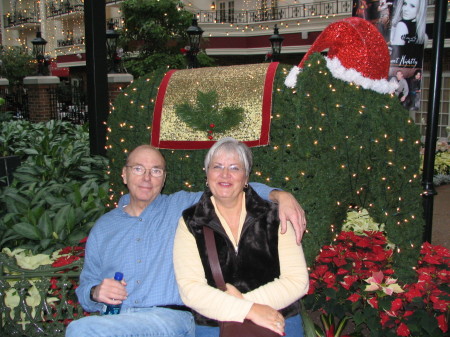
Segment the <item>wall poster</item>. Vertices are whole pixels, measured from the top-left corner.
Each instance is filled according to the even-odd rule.
[[[404,107],[410,111],[410,116],[414,119],[415,113],[420,107],[420,103],[422,79],[423,57],[424,48],[427,38],[425,31],[426,23],[427,0],[354,0],[353,5],[353,16],[357,16],[372,22],[383,36],[388,46],[390,54],[390,67],[389,76],[390,80],[398,83],[398,87],[395,93]]]

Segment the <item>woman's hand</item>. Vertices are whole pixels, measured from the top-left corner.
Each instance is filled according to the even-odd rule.
[[[285,325],[285,321],[283,316],[276,310],[267,305],[263,305],[254,303],[246,317],[246,319],[250,320],[256,324],[269,329],[283,336],[285,335],[284,329]]]
[[[237,298],[244,299],[243,295],[242,294],[237,288],[232,285],[227,283],[226,286],[226,293],[233,296]]]

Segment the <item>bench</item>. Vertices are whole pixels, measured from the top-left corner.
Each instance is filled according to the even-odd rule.
[[[38,336],[47,336],[62,337],[66,326],[73,320],[88,314],[84,312],[76,297],[75,291],[83,262],[83,258],[63,267],[53,267],[49,265],[41,266],[33,270],[24,269],[18,266],[15,259],[0,252],[0,329],[2,337],[17,336],[33,337]]]

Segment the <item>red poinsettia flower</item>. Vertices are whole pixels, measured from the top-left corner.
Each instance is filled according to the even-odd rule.
[[[430,299],[433,304],[433,309],[443,312],[445,312],[448,308],[449,304],[448,301],[440,299],[438,296],[431,295],[430,298]]]
[[[422,260],[423,261],[431,264],[438,265],[442,263],[442,259],[441,257],[437,255],[433,255],[429,254],[430,255],[425,255]]]
[[[380,317],[381,325],[383,326],[387,325],[386,324],[390,319],[389,315],[385,314],[387,313],[382,312],[380,313]]]
[[[447,322],[445,314],[442,314],[436,317],[437,319],[439,328],[445,333],[448,331],[448,322]]]
[[[409,290],[404,293],[404,295],[409,302],[412,302],[414,298],[418,297],[422,297],[422,292],[421,292],[416,288],[410,288]]]
[[[403,304],[403,302],[401,298],[399,298],[395,299],[392,303],[391,307],[391,311],[395,312],[402,308]]]
[[[343,268],[339,268],[336,274],[339,275],[345,275],[349,273],[349,270]]]
[[[345,276],[343,281],[339,283],[346,289],[349,290],[352,285],[359,279],[359,277],[355,275],[348,275],[346,276]]]
[[[378,306],[378,301],[376,297],[371,297],[371,298],[367,300],[367,301],[371,307],[376,309],[380,308]]]
[[[399,337],[400,336],[408,336],[410,335],[410,331],[407,326],[406,324],[402,323],[401,322],[396,331]]]
[[[357,293],[355,293],[351,295],[346,299],[354,303],[355,302],[357,302],[361,297],[361,295]]]
[[[322,265],[317,268],[310,274],[310,278],[314,278],[320,281],[322,281],[330,288],[336,289],[335,282],[336,284],[336,275],[328,270],[328,268],[326,265]]]

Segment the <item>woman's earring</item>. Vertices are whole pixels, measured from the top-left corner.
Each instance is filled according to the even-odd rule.
[[[208,181],[205,182],[206,187],[209,187]]]
[[[244,186],[244,189],[246,189],[250,186],[249,185],[247,182]]]

